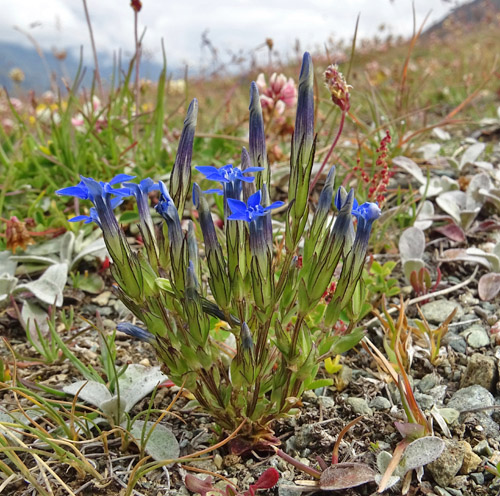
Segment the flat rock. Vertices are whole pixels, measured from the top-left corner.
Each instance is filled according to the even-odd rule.
[[[438,384],[439,378],[436,374],[432,373],[424,376],[419,382],[417,387],[422,393],[426,393],[433,388]]]
[[[374,409],[377,410],[386,410],[391,408],[391,402],[386,398],[382,396],[377,396],[370,401],[369,406]]]
[[[441,487],[445,487],[449,485],[462,466],[465,454],[465,448],[459,441],[453,440],[445,440],[446,447],[440,457],[433,462],[429,463],[426,467],[434,479]]]
[[[367,402],[364,398],[350,397],[346,399],[346,403],[351,406],[352,410],[359,415],[373,415],[373,410],[369,406]]]
[[[473,385],[459,390],[453,394],[447,405],[448,408],[454,408],[460,412],[480,407],[488,406],[492,406],[495,402],[493,395],[486,389],[482,386],[478,385]]]
[[[457,307],[457,311],[453,320],[455,321],[459,319],[464,313],[462,306],[457,302],[442,299],[433,301],[426,304],[421,307],[423,314],[429,323],[436,324],[441,324],[451,313]]]
[[[460,333],[466,340],[468,345],[472,348],[476,349],[490,345],[490,337],[486,329],[482,326],[478,324],[475,324]]]
[[[444,337],[442,341],[442,345],[448,345],[456,352],[465,354],[467,349],[467,343],[464,337],[458,334],[448,332]]]
[[[468,359],[467,367],[461,379],[460,387],[463,388],[473,385],[479,385],[491,392],[493,392],[495,388],[497,379],[497,365],[493,357],[484,355],[479,353],[476,353],[471,356]]]

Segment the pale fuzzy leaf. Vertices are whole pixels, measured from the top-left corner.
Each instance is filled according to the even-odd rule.
[[[103,384],[93,381],[89,381],[81,380],[63,387],[63,391],[68,394],[76,395],[78,392],[78,397],[83,400],[101,409],[104,403],[112,399],[112,396],[107,387]],[[80,388],[82,388],[79,393]]]
[[[359,486],[375,480],[375,472],[368,465],[360,463],[356,463],[340,463],[334,464],[324,470],[321,474],[319,485],[321,489],[326,491],[341,490]]]
[[[460,212],[465,208],[466,198],[466,194],[461,191],[449,191],[441,194],[436,198],[436,202],[440,208],[454,219],[458,223],[456,224],[461,224],[461,219]]]
[[[68,264],[69,266],[71,261],[75,242],[75,235],[71,231],[67,231],[61,238],[60,243],[60,261]]]
[[[150,430],[154,427],[154,431],[148,439],[144,450],[156,461],[165,460],[174,460],[178,458],[180,453],[179,445],[175,436],[169,428],[161,424],[155,426],[153,422],[148,421],[145,430],[145,436],[147,436]],[[136,420],[133,424],[129,431],[137,441],[137,443],[140,443],[144,425],[144,421]]]
[[[483,197],[484,198],[494,204],[496,208],[500,210],[500,189],[495,189],[491,188],[493,189],[487,190],[481,189],[479,192]]]
[[[480,279],[478,285],[478,290],[479,296],[482,301],[490,301],[498,295],[500,291],[500,273],[489,273],[483,275]]]
[[[445,448],[445,444],[443,440],[434,436],[427,436],[418,439],[409,444],[405,450],[403,457],[400,464],[404,473],[430,463],[438,458]]]
[[[485,253],[478,249],[473,250],[474,254],[469,253],[468,254],[469,250],[461,249],[450,249],[444,251],[442,255],[442,261],[461,261],[479,264],[482,265],[491,271],[491,264],[485,256],[484,257]],[[483,253],[479,254],[477,253],[478,251]]]
[[[432,198],[440,194],[445,192],[459,189],[459,185],[457,181],[447,176],[442,176],[438,177],[434,177],[430,178],[429,184],[428,188],[425,184],[419,187],[419,193],[422,195],[426,194],[426,198]]]
[[[422,259],[425,249],[425,235],[422,230],[417,227],[410,227],[403,232],[398,243],[401,260],[418,259]]]
[[[441,430],[446,437],[451,438],[452,436],[447,424],[446,421],[434,404],[430,412],[432,416],[439,426]]]
[[[100,406],[101,411],[110,417],[111,417],[116,424],[122,423],[124,413],[125,413],[127,406],[126,400],[120,396],[120,398],[116,395],[111,398],[102,402]]]
[[[433,223],[432,218],[435,212],[433,203],[431,201],[425,200],[415,220],[413,227],[423,231],[429,228]]]
[[[159,367],[147,367],[137,364],[133,364],[128,366],[127,370],[120,376],[119,381],[120,393],[121,397],[126,403],[126,407],[125,411],[128,412],[134,405],[153,391],[157,385],[167,380],[167,376],[161,372]]]
[[[466,193],[466,209],[471,210],[480,207],[484,204],[485,200],[484,196],[482,191],[488,191],[492,188],[492,184],[489,176],[485,173],[481,173],[473,176],[468,186]]]
[[[8,274],[4,274],[0,276],[0,302],[8,298],[8,297],[14,290],[17,284],[18,280],[17,278],[12,276]]]
[[[9,251],[2,251],[0,254],[0,275],[7,275],[14,276],[16,271],[17,263],[16,261],[12,259],[12,253]]]
[[[438,156],[441,149],[441,145],[438,143],[428,143],[418,148],[417,151],[421,154],[423,159],[425,160],[429,160]]]
[[[481,256],[488,260],[490,264],[493,271],[496,272],[500,272],[500,259],[495,252],[491,253],[487,252],[475,247],[471,247],[466,250],[466,254],[474,256]]]
[[[48,240],[42,243],[32,245],[28,247],[25,254],[28,255],[44,256],[51,255],[59,255],[60,251],[61,243],[61,237],[57,237]]]
[[[403,263],[403,271],[405,276],[408,281],[410,281],[410,276],[413,271],[414,271],[418,272],[421,268],[425,266],[425,265],[422,259],[408,259],[410,260],[405,260]]]
[[[459,165],[459,169],[461,169],[467,164],[475,162],[484,150],[486,146],[484,143],[475,143],[467,148],[461,157]]]
[[[81,260],[86,256],[93,255],[97,256],[100,253],[107,253],[105,244],[104,239],[101,237],[89,244],[82,249],[71,262],[71,267],[73,267]]]
[[[375,480],[377,484],[380,484],[381,480],[387,469],[392,459],[392,455],[386,451],[382,451],[378,453],[376,460],[377,464],[377,468],[380,473],[375,475]],[[386,489],[391,487],[398,483],[402,475],[405,474],[398,475],[400,467],[398,466],[394,472],[390,477],[386,485]]]
[[[445,141],[449,140],[451,137],[451,135],[446,131],[439,127],[435,127],[432,131],[432,134],[437,137],[437,138],[442,140]]]
[[[18,286],[18,289],[22,288],[31,292],[41,301],[49,305],[56,304],[56,306],[61,306],[63,302],[63,291],[67,280],[68,266],[66,263],[58,263],[51,266],[44,272],[40,278],[34,281]]]
[[[39,331],[43,336],[47,335],[49,331],[48,318],[47,312],[35,303],[29,301],[25,301],[21,313],[22,318],[28,328],[28,331],[33,340],[37,343],[39,343],[38,332]],[[38,325],[38,331],[37,330]]]
[[[46,256],[30,255],[20,255],[16,256],[12,256],[11,259],[14,261],[25,264],[51,265],[58,263],[58,261],[55,256],[51,257]],[[39,267],[38,270],[42,270]]]
[[[471,226],[474,220],[477,216],[480,210],[480,207],[477,208],[472,210],[462,210],[460,213],[460,224],[463,229],[467,231]]]
[[[426,184],[427,180],[422,171],[420,167],[412,160],[406,157],[402,156],[397,157],[393,158],[392,163],[401,168],[405,171],[412,175],[417,181],[424,185]]]

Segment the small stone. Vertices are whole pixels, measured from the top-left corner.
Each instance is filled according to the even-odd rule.
[[[479,385],[490,391],[494,390],[497,379],[497,366],[493,357],[484,355],[479,353],[476,353],[469,357],[467,367],[461,379],[460,386],[462,388],[472,385]]]
[[[322,408],[327,409],[333,408],[335,406],[335,402],[332,397],[326,396],[319,396],[318,399],[318,403]]]
[[[459,353],[466,353],[467,345],[466,341],[464,337],[460,335],[452,333],[447,333],[442,340],[442,344],[450,346],[453,350]]]
[[[292,482],[287,480],[283,480],[282,482],[278,487],[278,495],[281,496],[296,496],[302,492],[301,486],[297,486]]]
[[[433,396],[415,391],[414,394],[415,399],[420,407],[420,408],[424,410],[428,410],[431,409],[435,402],[435,398]]]
[[[493,451],[490,447],[487,440],[483,439],[478,443],[473,448],[474,453],[479,454],[477,455],[490,456],[493,452]]]
[[[474,472],[476,473],[471,473],[470,476],[475,483],[479,485],[483,485],[485,481],[484,474],[480,472]]]
[[[368,405],[367,401],[364,398],[350,397],[346,399],[346,403],[351,406],[353,412],[359,415],[373,415],[373,411]]]
[[[470,347],[475,349],[487,346],[489,346],[490,342],[490,338],[488,333],[484,327],[478,324],[474,324],[460,334],[465,337],[467,343]]]
[[[478,455],[474,453],[469,443],[465,441],[461,441],[461,443],[464,448],[464,457],[461,469],[460,470],[460,474],[466,475],[472,472],[477,469],[477,467],[481,464],[482,460]]]
[[[448,408],[454,408],[460,412],[480,407],[491,406],[494,404],[494,396],[486,389],[479,385],[474,385],[459,390],[453,394],[447,405]]]
[[[459,303],[447,300],[442,300],[433,301],[426,304],[421,307],[422,312],[426,319],[430,323],[437,324],[441,324],[452,312],[456,307],[457,311],[453,320],[455,321],[459,319],[465,313],[462,307]]]
[[[222,468],[223,463],[223,459],[221,455],[217,453],[214,457],[213,460],[214,463],[219,470]]]
[[[418,388],[422,393],[426,393],[437,385],[439,379],[437,375],[433,373],[425,375],[418,384]]]
[[[139,364],[144,366],[147,367],[151,367],[151,364],[149,359],[147,358],[145,358],[140,361],[139,360]]]
[[[441,385],[437,385],[427,392],[427,394],[433,397],[434,401],[435,404],[442,403],[444,399],[446,394],[447,386],[443,384]]]
[[[382,396],[377,396],[370,401],[369,406],[374,409],[377,410],[386,410],[391,408],[391,402],[386,398]]]
[[[112,291],[105,291],[100,294],[94,298],[91,299],[92,302],[97,304],[99,306],[105,306],[108,304],[109,300],[112,295]]]
[[[447,491],[453,496],[462,496],[463,492],[458,489],[454,489],[454,488],[447,487]]]
[[[439,486],[435,486],[434,490],[438,496],[452,496],[450,492],[449,492],[445,489]]]
[[[459,419],[460,413],[459,411],[453,408],[440,408],[439,410],[438,408],[438,413],[442,416],[448,425],[451,425]]]
[[[459,471],[463,463],[465,453],[465,449],[461,443],[455,440],[445,440],[446,445],[445,449],[438,459],[430,463],[426,466],[437,484],[443,487],[448,486]]]

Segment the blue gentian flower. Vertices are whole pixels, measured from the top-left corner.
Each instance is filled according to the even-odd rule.
[[[94,204],[94,208],[91,208],[89,216],[77,216],[70,221],[77,221],[82,220],[87,223],[92,222],[96,222],[102,230],[107,247],[113,260],[123,262],[128,255],[129,249],[114,213],[113,210],[125,197],[130,196],[130,192],[129,188],[113,188],[112,186],[134,178],[135,176],[124,174],[118,174],[108,183],[81,176],[81,182],[75,186],[59,189],[56,193],[60,195],[76,196],[77,198],[90,200]],[[115,198],[111,198],[114,194]]]
[[[239,180],[245,182],[253,182],[255,178],[253,177],[246,177],[244,174],[257,172],[265,169],[262,167],[249,167],[243,171],[229,163],[228,165],[219,168],[212,166],[198,166],[194,168],[203,174],[204,174],[207,179],[217,181],[223,184],[231,183]]]
[[[381,210],[377,203],[367,202],[356,207],[358,208],[352,210],[352,214],[356,216],[358,222],[357,227],[355,243],[357,249],[366,251],[370,235],[373,222],[381,216]]]
[[[228,220],[243,220],[247,222],[251,222],[257,218],[265,215],[273,209],[279,208],[285,203],[281,201],[274,202],[265,208],[261,204],[261,199],[262,195],[260,190],[249,197],[247,205],[241,200],[228,199],[228,204],[232,212],[232,213],[228,218]]]
[[[117,330],[145,342],[153,343],[155,340],[155,336],[148,331],[137,326],[127,322],[122,322],[124,323],[120,323],[116,326]]]
[[[163,181],[159,181],[159,186],[160,196],[158,204],[155,207],[156,211],[163,217],[167,224],[168,230],[168,234],[171,245],[175,253],[179,254],[182,246],[183,236],[178,212],[170,195],[166,186]]]

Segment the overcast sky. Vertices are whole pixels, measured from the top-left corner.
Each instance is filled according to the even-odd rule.
[[[359,33],[361,37],[372,37],[384,23],[392,34],[410,35],[412,30],[412,2],[408,0],[250,0],[175,0],[143,0],[143,7],[140,13],[140,29],[147,28],[144,44],[146,51],[159,60],[161,52],[160,38],[164,38],[169,64],[199,65],[203,54],[207,58],[209,53],[200,49],[202,33],[207,30],[209,39],[222,55],[229,51],[251,50],[260,45],[269,37],[273,39],[277,50],[283,55],[291,53],[295,40],[300,39],[302,50],[322,47],[328,37],[350,39],[353,33],[357,14],[361,14]],[[44,49],[70,49],[75,50],[84,45],[85,55],[90,56],[88,30],[86,26],[82,0],[0,0],[3,7],[0,19],[0,40],[24,44],[30,43],[14,26],[29,32]],[[128,0],[87,0],[98,51],[111,53],[121,48],[130,54],[133,50],[133,13]],[[432,11],[427,26],[445,16],[448,11],[466,0],[414,0],[417,22],[422,22],[427,13]]]

